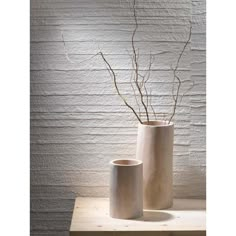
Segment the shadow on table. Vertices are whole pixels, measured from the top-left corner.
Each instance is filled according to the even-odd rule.
[[[148,210],[144,210],[143,212],[143,216],[140,218],[139,218],[135,220],[141,221],[158,222],[165,221],[169,220],[174,219],[174,216],[168,213],[164,212],[154,211]]]

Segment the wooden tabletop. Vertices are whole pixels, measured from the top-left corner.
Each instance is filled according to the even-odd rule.
[[[97,235],[101,236],[108,235],[126,235],[124,236],[137,235],[153,236],[162,235],[166,236],[173,235],[206,235],[206,204],[205,200],[177,199],[174,200],[174,204],[172,208],[165,210],[144,210],[144,214],[142,218],[128,220],[114,219],[109,216],[109,199],[105,198],[76,198],[70,230],[70,236],[93,236]]]

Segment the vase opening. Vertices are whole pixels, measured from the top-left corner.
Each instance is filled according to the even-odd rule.
[[[168,123],[170,122],[169,121],[161,120],[154,120],[156,121],[151,121],[147,122],[149,121],[145,121],[141,124],[143,125],[150,126],[172,126],[173,124],[173,122]]]
[[[142,161],[133,159],[116,159],[118,160],[114,160],[110,162],[112,165],[125,166],[133,166],[137,165],[142,164]]]

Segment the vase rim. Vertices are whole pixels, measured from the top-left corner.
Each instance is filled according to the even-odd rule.
[[[111,161],[110,160],[110,164],[114,166],[124,166],[122,167],[131,166],[137,166],[143,163],[142,162],[141,160],[133,159],[116,159]]]
[[[154,120],[150,121],[144,121],[141,125],[141,123],[138,124],[142,126],[153,127],[166,127],[173,126],[174,123],[172,122],[169,123],[169,121],[161,120]]]

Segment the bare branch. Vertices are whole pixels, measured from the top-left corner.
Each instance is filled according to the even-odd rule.
[[[133,78],[133,73],[130,78],[130,82],[134,95],[136,103],[138,107],[139,113],[139,117],[141,117],[141,113],[140,106],[138,102],[137,96],[135,90],[134,86],[133,85],[133,80],[132,82]]]
[[[149,122],[149,103],[156,120],[157,119],[155,110],[153,109],[151,98],[152,100],[151,89],[148,95],[146,84],[150,77],[151,69],[152,65],[154,61],[154,55],[150,54],[150,59],[149,66],[146,70],[146,74],[141,74],[139,68],[139,49],[135,49],[135,36],[138,29],[138,22],[136,12],[136,0],[133,0],[133,15],[135,23],[135,27],[132,33],[131,43],[132,47],[132,53],[131,58],[132,62],[133,72],[130,79],[131,86],[134,93],[136,104],[138,105],[139,113],[137,114],[135,110],[132,106],[128,104],[124,96],[120,92],[117,83],[116,75],[114,71],[102,52],[101,51],[97,53],[89,58],[79,62],[76,62],[72,60],[67,50],[66,45],[64,38],[63,31],[61,31],[61,35],[67,61],[74,64],[78,64],[78,65],[90,60],[100,54],[102,58],[106,65],[110,75],[113,79],[116,91],[123,101],[128,108],[131,109],[134,114],[141,124],[142,124],[141,114],[141,110],[140,106],[143,106],[146,114],[147,122]],[[183,97],[193,86],[180,96],[180,90],[182,82],[177,73],[180,62],[186,48],[191,38],[192,27],[190,23],[189,39],[188,39],[179,55],[176,63],[175,68],[172,68],[173,72],[173,85],[172,90],[174,103],[173,107],[173,111],[170,117],[169,124],[175,115],[177,106],[179,102],[181,103]],[[177,90],[175,86],[177,79]],[[135,83],[136,89],[134,88],[133,83]],[[144,99],[146,94],[146,100]],[[138,98],[140,95],[140,101]],[[138,79],[142,78],[141,81]],[[143,89],[145,92],[144,94]]]
[[[143,86],[145,91],[146,97],[147,110],[148,110],[149,102],[149,95],[146,87],[146,83],[147,83],[150,77],[151,68],[154,61],[154,57],[152,60],[152,55],[150,52],[150,59],[148,68],[144,76],[140,75],[143,79],[140,85],[141,90]],[[151,108],[155,115],[155,112],[152,106],[151,107]],[[151,104],[151,96],[150,98],[150,106]],[[146,77],[148,78],[145,78]]]
[[[146,72],[144,76],[139,73],[139,76],[143,78],[143,79],[140,84],[140,88],[142,89],[143,85],[149,80],[151,71],[151,68],[155,58],[151,53],[150,51],[150,58],[148,68],[147,67]]]
[[[90,60],[98,55],[100,53],[97,53],[94,55],[86,59],[79,62],[76,62],[71,59],[68,51],[66,45],[64,38],[63,30],[62,32],[61,30],[61,35],[64,49],[66,58],[69,62],[73,64],[77,64],[78,65]]]
[[[180,98],[180,100],[179,104],[181,104],[183,98],[190,90],[191,92],[191,90],[194,86],[195,85],[194,81],[192,81],[192,85],[184,92]],[[183,81],[182,83],[184,83]]]
[[[75,62],[70,59],[69,54],[67,50],[67,49],[64,38],[63,31],[61,31],[61,35],[63,43],[65,53],[66,57],[69,62],[74,64]]]
[[[170,123],[174,116],[176,111],[179,95],[180,88],[182,83],[181,82],[180,78],[176,75],[178,69],[179,63],[187,46],[191,39],[192,27],[191,23],[190,21],[190,26],[189,35],[188,39],[184,45],[184,46],[178,58],[175,68],[173,70],[173,77],[174,75],[173,82],[173,87],[175,84],[174,82],[176,78],[178,83],[176,94],[177,95],[173,95],[174,102],[173,111],[168,123]],[[174,89],[172,87],[172,93]]]
[[[133,85],[133,81],[135,84],[135,79],[133,75],[133,73],[132,73],[130,78],[130,82],[135,98],[136,103],[138,107],[139,113],[139,117],[141,117],[141,114],[140,105],[138,101],[137,96],[135,89]],[[130,58],[132,62],[132,66],[134,70],[134,65],[133,56],[129,53],[127,49],[126,50],[126,51]]]
[[[157,119],[156,113],[152,105],[152,91],[150,88],[150,106],[153,112],[153,114],[155,118],[156,121]]]
[[[178,58],[175,69],[173,70],[176,72],[178,68],[179,64],[179,63],[186,48],[191,39],[192,30],[192,26],[190,21],[190,27],[188,39],[185,44]]]
[[[147,107],[145,103],[144,102],[143,95],[141,89],[139,85],[139,75],[138,58],[139,54],[136,51],[134,43],[134,39],[136,32],[138,28],[138,23],[136,13],[136,0],[134,0],[133,3],[133,14],[135,22],[135,27],[132,36],[131,41],[133,53],[134,59],[135,77],[135,83],[140,95],[141,102],[145,110],[146,115],[147,119],[147,122],[149,122],[149,116]]]
[[[148,107],[149,103],[148,105],[149,101],[149,97],[146,86],[146,83],[144,83],[144,88],[146,96],[146,106],[148,111]]]
[[[180,89],[181,85],[181,80],[180,79],[177,75],[173,75],[175,76],[175,79],[176,77],[178,81],[178,85],[176,95],[174,101],[173,111],[168,123],[170,123],[174,116],[176,111],[178,99]]]
[[[140,84],[140,86],[141,90],[144,85],[145,92],[147,97],[147,107],[148,109],[148,105],[149,95],[146,88],[146,84],[148,81],[150,77],[151,72],[151,68],[155,60],[155,55],[158,55],[156,54],[152,54],[150,50],[150,57],[148,67],[146,70],[146,72],[144,76],[140,75],[143,79]],[[155,120],[156,118],[156,114],[153,108],[154,107],[151,107],[155,115]],[[151,101],[151,96],[150,98],[150,103]]]
[[[147,107],[148,109],[148,94],[146,86],[145,76],[140,74],[139,72],[139,76],[143,79],[142,80],[140,83],[140,90],[142,91],[143,86],[145,91],[146,97],[146,101]]]
[[[141,120],[133,108],[133,107],[128,104],[126,100],[120,92],[118,87],[117,85],[117,81],[115,73],[108,61],[106,59],[103,53],[101,52],[98,53],[102,56],[102,58],[106,64],[108,68],[108,71],[111,72],[113,79],[113,83],[114,81],[115,88],[118,94],[128,108],[131,109],[134,114],[141,124],[142,124],[142,121]]]

